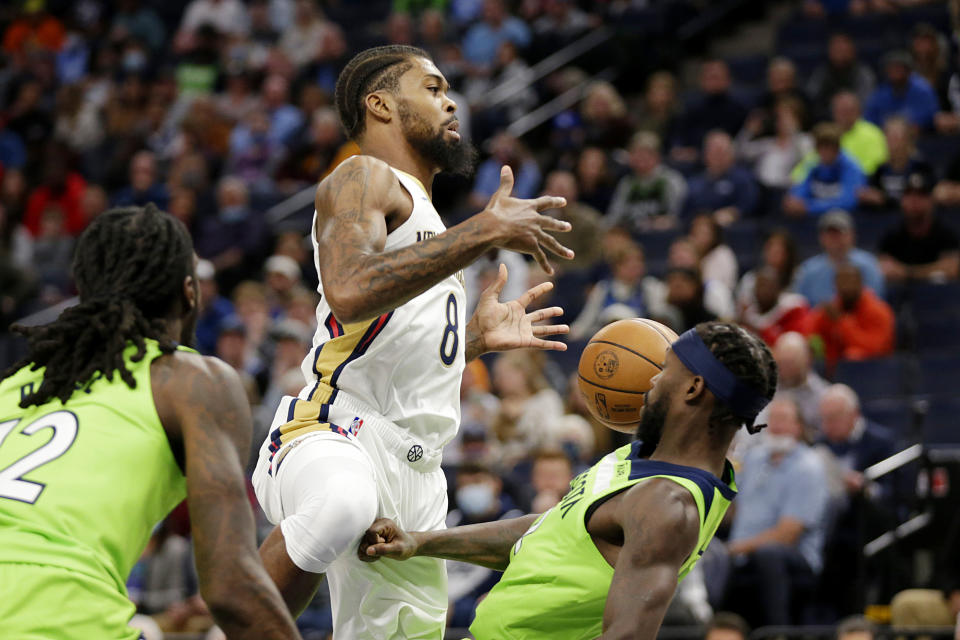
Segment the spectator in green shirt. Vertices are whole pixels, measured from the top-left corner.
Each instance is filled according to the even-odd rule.
[[[833,120],[843,132],[841,136],[841,148],[858,163],[866,176],[871,176],[888,158],[888,150],[885,135],[881,129],[863,118],[859,98],[851,91],[841,91],[834,96],[831,104]],[[816,154],[810,154],[793,170],[792,177],[795,182],[801,182],[816,163]]]

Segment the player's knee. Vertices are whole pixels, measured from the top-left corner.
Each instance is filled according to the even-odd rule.
[[[360,538],[376,517],[378,504],[375,483],[369,474],[357,473],[338,477],[335,484],[330,483],[320,489],[313,498],[301,504],[297,512],[285,518],[281,524],[289,556],[299,568],[315,573],[323,573],[342,553],[352,553],[359,542]]]

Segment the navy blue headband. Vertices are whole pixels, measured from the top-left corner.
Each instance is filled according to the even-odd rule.
[[[768,404],[769,400],[752,386],[742,381],[715,357],[694,329],[690,329],[682,334],[671,346],[672,351],[691,372],[702,377],[708,389],[721,401],[728,406],[735,415],[744,419],[750,428],[762,409]]]

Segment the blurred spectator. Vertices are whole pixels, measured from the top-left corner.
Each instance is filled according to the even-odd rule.
[[[949,92],[950,70],[948,60],[950,53],[950,48],[946,38],[942,35],[931,25],[927,23],[920,23],[915,26],[910,35],[910,52],[917,75],[925,79],[937,96],[938,111],[950,109]]]
[[[907,589],[896,594],[891,601],[891,621],[893,625],[906,627],[955,626],[960,612],[960,581],[955,573],[946,583],[942,589],[923,589],[915,588]]]
[[[542,194],[566,198],[567,204],[562,209],[546,212],[561,220],[570,222],[574,230],[566,233],[553,232],[562,243],[575,252],[575,258],[562,261],[555,266],[564,271],[585,271],[597,264],[601,257],[602,216],[597,210],[580,200],[575,176],[570,171],[556,170],[547,175]]]
[[[188,38],[189,46],[180,58],[175,70],[178,89],[181,95],[210,94],[214,89],[221,69],[219,65],[223,39],[222,33],[209,23],[204,23]],[[236,2],[236,0],[224,0],[224,2]]]
[[[85,98],[83,87],[77,84],[62,87],[57,96],[57,114],[54,126],[54,135],[55,139],[64,143],[73,151],[79,153],[89,152],[102,143],[104,136],[104,128],[100,106],[94,102]]]
[[[586,137],[586,144],[607,149],[619,148],[631,135],[632,127],[624,100],[613,85],[605,81],[594,81],[586,88],[580,111]]]
[[[48,203],[43,210],[40,217],[39,229],[33,244],[33,256],[40,285],[47,291],[47,303],[57,303],[66,296],[70,290],[71,266],[75,241],[66,228],[66,219],[62,209],[57,203]]]
[[[960,152],[957,152],[952,158],[942,179],[937,183],[933,192],[936,203],[943,206],[952,207],[960,206]]]
[[[675,76],[667,71],[659,71],[654,73],[648,78],[642,104],[636,116],[637,129],[641,131],[650,131],[657,134],[660,140],[669,140],[673,138],[679,115],[679,108],[677,102],[677,81]]]
[[[255,380],[248,370],[248,346],[246,326],[238,315],[230,315],[223,319],[219,328],[216,344],[215,355],[228,364],[236,371],[246,392],[251,406],[259,404],[259,394]]]
[[[680,237],[672,242],[668,254],[668,265],[670,269],[678,268],[682,270],[691,270],[698,275],[698,279],[702,278],[703,288],[703,304],[707,311],[715,317],[732,319],[735,315],[735,309],[731,290],[723,281],[704,271],[701,265],[702,255],[689,237]]]
[[[593,22],[588,14],[580,10],[572,0],[543,0],[543,14],[533,22],[533,29],[536,37],[542,41],[541,45],[546,45],[555,50],[562,48],[594,26]]]
[[[266,260],[264,267],[268,303],[270,307],[270,314],[272,318],[277,318],[283,315],[284,310],[289,303],[292,294],[300,285],[301,270],[299,264],[293,259],[284,255],[274,255]]]
[[[533,456],[530,484],[532,491],[529,512],[534,513],[542,513],[556,505],[570,489],[570,484],[574,476],[573,469],[570,459],[563,451],[556,449],[548,449],[536,452]]]
[[[797,217],[809,215],[820,215],[831,209],[851,210],[855,207],[857,190],[865,183],[865,177],[857,162],[840,149],[841,132],[838,126],[830,123],[823,123],[814,128],[813,132],[818,161],[811,169],[802,182],[792,187],[783,202],[783,209],[786,214]]]
[[[932,166],[916,151],[913,128],[906,119],[899,117],[890,117],[883,126],[890,155],[888,161],[881,165],[870,179],[870,184],[859,191],[858,197],[862,205],[893,209],[897,207],[902,197],[908,176],[914,173],[923,173],[931,177],[934,172]]]
[[[790,400],[777,398],[768,405],[769,424],[760,443],[748,451],[738,476],[738,507],[734,513],[728,548],[732,561],[731,583],[737,602],[759,604],[760,624],[786,625],[793,623],[790,608],[803,601],[802,591],[812,589],[816,574],[821,570],[828,494],[826,476],[819,458],[802,440],[803,428],[796,405]]]
[[[500,172],[503,165],[509,165],[512,169],[515,182],[512,193],[514,197],[527,199],[536,197],[542,176],[538,165],[525,146],[514,136],[502,131],[490,141],[491,157],[480,164],[478,168],[473,189],[470,195],[471,206],[475,209],[483,208],[500,185]]]
[[[500,300],[514,300],[527,290],[530,273],[530,268],[523,256],[511,251],[500,249],[494,249],[485,253],[464,269],[464,273],[467,292],[467,312],[472,313],[481,293],[496,280],[500,264],[504,264],[508,271],[508,279],[500,295]]]
[[[493,431],[502,448],[501,463],[508,468],[526,456],[532,450],[559,445],[559,420],[563,413],[563,403],[558,393],[550,387],[543,373],[543,358],[541,352],[505,352],[497,356],[493,366],[493,383],[501,402],[499,413],[493,423]]]
[[[719,612],[711,619],[706,628],[704,636],[704,640],[748,640],[750,633],[750,627],[742,617],[734,613],[728,612]]]
[[[303,116],[297,107],[289,103],[289,81],[281,75],[275,74],[265,78],[263,85],[263,102],[270,119],[269,139],[277,143],[287,143],[303,123]]]
[[[203,217],[198,223],[195,243],[197,254],[213,262],[220,277],[220,284],[228,289],[256,269],[256,259],[262,258],[263,249],[268,238],[268,229],[261,215],[249,209],[249,196],[246,185],[242,180],[231,175],[221,179],[217,189],[218,210],[216,214]]]
[[[839,621],[836,631],[836,640],[874,640],[876,632],[876,628],[875,624],[863,616],[858,615],[849,617]]]
[[[292,147],[288,148],[284,158],[276,174],[276,180],[282,192],[289,193],[314,183],[326,176],[332,169],[333,160],[344,140],[338,117],[333,107],[321,107],[313,112],[307,138],[294,142]]]
[[[686,182],[678,172],[661,163],[660,150],[660,141],[654,133],[641,131],[633,136],[629,149],[629,161],[632,174],[623,177],[618,184],[606,215],[607,224],[611,226],[622,226],[638,238],[644,231],[669,229],[677,227],[679,213],[687,192]]]
[[[643,251],[639,245],[629,242],[606,257],[612,271],[611,277],[599,281],[592,288],[580,313],[571,325],[570,340],[585,340],[604,326],[616,320],[633,317],[648,317],[672,324],[676,323],[677,317],[666,305],[667,292],[665,284],[653,276],[647,274]]]
[[[53,122],[49,113],[42,103],[43,95],[43,85],[37,80],[30,76],[12,82],[6,94],[14,96],[3,112],[6,123],[6,129],[16,134],[26,150],[26,161],[23,167],[28,174],[35,175],[42,172],[44,156],[50,155],[48,142],[53,129]]]
[[[689,268],[673,267],[667,272],[666,281],[668,289],[667,301],[679,310],[681,318],[679,326],[672,326],[677,333],[681,333],[701,323],[716,320],[717,316],[706,309],[704,302],[704,285],[698,272]]]
[[[836,292],[834,285],[836,268],[838,264],[849,263],[855,265],[861,272],[864,284],[881,298],[885,293],[884,276],[877,258],[871,253],[855,247],[855,236],[853,218],[843,210],[835,210],[829,212],[818,220],[819,241],[823,252],[803,262],[798,268],[795,289],[808,300],[811,306],[816,306],[833,298]]]
[[[777,103],[787,99],[796,101],[800,106],[798,113],[800,120],[801,129],[806,129],[809,125],[812,109],[808,98],[801,88],[797,84],[797,72],[795,64],[788,58],[779,55],[770,61],[767,68],[767,89],[761,97],[757,109],[750,115],[762,118],[764,135],[771,135],[775,132],[774,119],[774,110]]]
[[[477,359],[467,363],[460,384],[461,428],[450,442],[443,448],[443,461],[445,466],[456,466],[466,461],[481,462],[485,460],[490,448],[487,438],[488,425],[492,424],[499,410],[500,400],[491,393],[490,374],[482,360]],[[476,437],[469,442],[468,434]]]
[[[530,30],[523,21],[509,14],[502,0],[483,0],[483,18],[467,30],[462,43],[463,55],[467,62],[481,68],[487,68],[493,65],[500,45],[505,40],[511,40],[521,50],[529,45],[531,38]]]
[[[494,67],[489,75],[474,75],[467,78],[464,84],[464,95],[469,103],[481,109],[480,116],[482,122],[487,99],[491,89],[502,85],[511,89],[510,95],[502,98],[498,96],[498,106],[489,108],[497,114],[487,112],[486,116],[496,128],[501,128],[525,115],[537,105],[538,98],[533,86],[533,73],[529,65],[519,56],[516,44],[508,39],[500,43]],[[462,116],[461,110],[465,105],[458,102],[458,116]],[[461,123],[461,129],[465,131],[469,128]]]
[[[112,207],[140,206],[153,202],[160,210],[167,211],[169,203],[169,193],[166,187],[159,179],[155,154],[150,151],[140,151],[134,155],[130,163],[129,184],[116,192],[112,199]]]
[[[792,185],[791,172],[802,160],[814,152],[812,137],[801,130],[801,103],[791,98],[786,98],[777,102],[773,107],[774,135],[756,138],[762,133],[763,122],[761,117],[754,115],[748,118],[735,141],[737,152],[740,158],[753,165],[754,174],[761,185],[771,189],[785,189]]]
[[[6,327],[26,310],[25,306],[35,294],[35,279],[33,273],[33,242],[28,232],[7,214],[5,207],[0,202],[0,322]]]
[[[791,289],[794,281],[794,275],[797,268],[797,250],[795,242],[789,232],[784,229],[774,229],[767,235],[762,247],[759,266],[743,275],[736,288],[736,301],[738,313],[750,303],[754,294],[754,284],[757,272],[764,267],[772,267],[777,274],[780,289],[785,291]]]
[[[888,147],[883,131],[877,126],[862,118],[859,98],[851,92],[844,91],[835,95],[831,103],[833,120],[840,128],[842,132],[840,143],[842,149],[856,159],[864,173],[869,176],[888,158]]]
[[[672,142],[673,147],[670,152],[670,156],[673,161],[688,164],[697,162],[699,150],[707,133],[714,129],[720,129],[732,136],[738,132],[743,124],[747,114],[745,106],[737,99],[731,95],[731,80],[728,65],[722,60],[714,59],[706,62],[701,66],[699,81],[699,94],[686,108],[682,117],[682,125],[678,131],[678,138]]]
[[[818,439],[818,446],[829,454],[831,472],[836,474],[844,491],[829,535],[822,584],[822,601],[830,603],[834,612],[843,615],[857,610],[858,594],[848,588],[844,580],[858,571],[857,559],[862,547],[860,525],[863,502],[889,499],[877,485],[869,486],[863,474],[867,468],[893,455],[897,451],[893,435],[888,429],[862,417],[858,395],[850,387],[836,383],[826,390],[821,400],[822,435]]]
[[[5,127],[5,124],[0,124],[0,169],[4,170],[17,169],[21,169],[26,162],[27,156],[27,151],[20,136],[15,132]]]
[[[198,350],[205,355],[215,354],[218,335],[225,319],[234,313],[233,303],[219,295],[213,263],[207,260],[198,260],[196,271],[200,294],[197,326],[195,330]]]
[[[226,172],[241,178],[255,193],[271,194],[274,188],[272,177],[283,153],[283,145],[270,135],[270,120],[265,110],[257,108],[251,111],[244,121],[233,129],[230,142],[230,154],[227,160]]]
[[[576,176],[578,181],[580,197],[582,201],[600,212],[607,212],[613,196],[615,184],[606,153],[597,147],[587,147],[581,152],[576,164]]]
[[[218,113],[233,123],[242,122],[256,109],[260,106],[260,98],[251,91],[251,79],[248,73],[241,70],[233,70],[227,74],[225,81],[226,85],[225,90],[216,97],[215,102]]]
[[[777,271],[773,267],[767,266],[757,271],[755,276],[753,298],[746,308],[742,310],[738,318],[738,322],[758,335],[772,347],[780,336],[787,332],[804,330],[808,311],[807,302],[801,295],[783,290]]]
[[[27,200],[23,223],[35,237],[41,234],[41,219],[45,211],[52,206],[57,207],[63,218],[62,223],[64,231],[68,234],[76,236],[82,231],[87,222],[84,218],[81,206],[82,197],[87,184],[82,176],[70,168],[65,149],[53,147],[49,150],[43,169],[42,183],[32,191]]]
[[[63,45],[66,35],[64,24],[54,16],[45,12],[45,0],[24,0],[22,4],[23,8],[22,14],[14,18],[12,22],[7,26],[3,36],[3,50],[9,54],[16,56],[21,56],[36,49],[52,52],[59,51]]]
[[[265,438],[274,416],[277,407],[283,396],[288,393],[287,385],[292,382],[295,387],[295,396],[305,384],[305,379],[300,371],[300,367],[305,355],[311,348],[313,333],[309,327],[301,322],[290,318],[275,320],[271,325],[268,335],[273,347],[273,354],[268,373],[268,383],[262,397],[261,406],[255,415],[259,441]],[[254,451],[258,448],[256,444],[258,437],[253,437]]]
[[[142,0],[119,0],[118,9],[114,15],[111,30],[114,37],[129,37],[146,45],[152,53],[158,53],[165,41],[165,27],[157,14],[150,6],[143,6]]]
[[[884,56],[884,69],[886,81],[879,86],[870,97],[867,103],[865,117],[879,127],[889,116],[902,115],[921,130],[930,130],[933,126],[934,117],[938,110],[937,98],[933,89],[927,81],[912,70],[912,63],[908,53],[901,51],[894,51]]]
[[[804,336],[797,332],[789,332],[780,336],[773,347],[772,352],[778,367],[778,382],[777,395],[791,399],[799,409],[807,433],[812,438],[819,434],[821,419],[819,409],[822,396],[829,385],[813,368],[813,360],[810,345]]]
[[[837,295],[833,300],[822,302],[812,312],[808,321],[807,333],[819,336],[823,343],[825,359],[828,371],[832,371],[839,359],[858,360],[891,354],[894,346],[894,314],[889,305],[868,288],[864,288],[860,271],[853,263],[837,265],[835,278]]]
[[[452,527],[518,517],[524,514],[503,490],[503,483],[499,476],[487,467],[476,463],[467,463],[458,468],[455,481],[455,502],[457,506],[447,516],[447,526]],[[447,561],[448,581],[448,596],[450,603],[448,622],[449,626],[466,627],[471,624],[478,599],[483,596],[499,581],[501,573],[484,567],[460,562]]]
[[[736,286],[739,273],[737,259],[730,247],[724,244],[722,229],[715,216],[705,213],[695,216],[691,222],[688,236],[696,251],[701,257],[699,263],[701,271],[706,279],[719,281],[731,292]]]
[[[814,99],[816,119],[825,120],[830,116],[829,106],[834,96],[841,91],[848,91],[854,93],[861,103],[865,102],[873,92],[877,80],[871,68],[857,60],[856,45],[853,39],[846,33],[839,32],[831,35],[828,45],[827,62],[814,71],[807,85],[807,92]]]
[[[708,133],[704,140],[703,150],[704,172],[690,179],[688,186],[688,194],[683,208],[687,217],[704,212],[711,214],[718,224],[725,226],[740,218],[752,215],[757,203],[757,187],[753,175],[748,171],[735,165],[734,147],[731,137],[724,131],[715,130]],[[735,282],[736,275],[734,272],[731,288]]]
[[[879,244],[880,264],[886,278],[892,282],[901,282],[905,280],[931,280],[956,279],[960,273],[960,241],[954,231],[936,216],[930,176],[920,173],[913,173],[907,177],[901,204],[904,219],[900,225],[884,234]]]
[[[314,0],[296,0],[293,24],[289,29],[284,30],[279,42],[279,48],[296,67],[300,68],[315,62],[326,62],[340,58],[345,52],[346,44],[339,27],[326,19]]]

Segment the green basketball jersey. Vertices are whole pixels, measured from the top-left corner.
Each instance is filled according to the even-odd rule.
[[[589,640],[601,635],[603,613],[614,570],[597,549],[586,527],[589,516],[606,500],[640,482],[657,477],[670,479],[689,490],[696,502],[701,522],[697,549],[681,566],[678,578],[682,579],[693,567],[708,545],[736,493],[732,467],[727,463],[723,481],[701,469],[664,462],[641,459],[637,455],[639,443],[618,448],[572,481],[571,489],[561,502],[538,518],[511,550],[509,564],[501,579],[479,606],[471,631],[479,640],[515,640],[539,638]]]
[[[87,383],[79,387],[65,405],[55,398],[42,406],[19,407],[20,398],[40,386],[45,370],[30,371],[28,366],[0,382],[0,563],[56,567],[85,575],[110,587],[108,592],[117,594],[116,605],[133,609],[126,597],[125,582],[155,527],[186,495],[185,477],[177,465],[154,405],[150,379],[150,365],[161,353],[156,342],[147,340],[146,356],[137,363],[130,359],[137,349],[130,345],[123,355],[137,384],[132,390],[115,372],[112,383],[98,373]],[[56,616],[57,602],[44,604],[50,616]],[[3,597],[17,597],[16,589]]]

